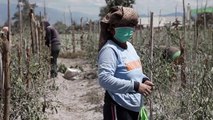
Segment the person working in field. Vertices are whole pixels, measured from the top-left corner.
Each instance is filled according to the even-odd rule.
[[[104,120],[138,120],[139,113],[140,109],[143,105],[142,96],[147,96],[151,94],[152,90],[154,84],[151,82],[147,76],[143,74],[140,59],[133,46],[129,41],[132,37],[138,22],[138,15],[134,9],[127,7],[118,6],[112,8],[109,12],[101,21],[101,28],[99,48],[98,63],[98,75],[99,83],[105,90],[105,96],[104,101],[103,114]]]
[[[176,81],[178,79],[177,75],[178,77],[178,72],[183,61],[182,60],[181,54],[182,54],[180,49],[176,47],[172,46],[168,46],[170,47],[163,47],[162,56],[163,60],[165,64],[170,64],[170,70],[167,69],[169,73],[169,74],[168,78],[172,81]]]
[[[48,21],[43,21],[44,27],[44,28],[46,32],[45,41],[46,39],[45,44],[46,46],[50,47],[51,51],[51,68],[50,75],[51,73],[51,78],[57,77],[57,60],[60,50],[60,45],[61,45],[60,41],[59,34],[56,29],[52,26],[50,24]]]
[[[162,56],[164,60],[170,63],[173,62],[176,64],[177,64],[179,59],[181,55],[181,51],[176,47],[171,46],[169,47],[165,47],[163,50]]]

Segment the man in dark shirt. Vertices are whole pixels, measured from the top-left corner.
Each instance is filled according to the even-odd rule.
[[[60,42],[59,34],[56,29],[52,26],[50,24],[48,21],[44,21],[43,24],[44,24],[44,28],[46,32],[45,41],[46,39],[45,44],[45,45],[51,48],[51,72],[50,70],[51,76],[52,78],[57,77],[57,59],[59,54],[60,48],[61,43]]]

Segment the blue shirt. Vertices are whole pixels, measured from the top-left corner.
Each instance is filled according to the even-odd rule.
[[[148,78],[143,74],[140,59],[131,43],[127,42],[127,49],[124,49],[118,46],[117,44],[110,40],[107,41],[107,42],[102,48],[99,52],[98,65],[98,73],[99,83],[104,89],[108,91],[113,100],[121,106],[129,110],[136,111],[134,112],[139,112],[141,105],[142,105],[141,101],[142,97],[140,93],[137,93],[134,89],[134,81],[142,82],[142,78]]]

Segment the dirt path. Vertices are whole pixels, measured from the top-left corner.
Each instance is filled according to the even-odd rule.
[[[77,65],[83,68],[84,73],[83,71],[80,75],[76,80],[67,80],[63,78],[63,74],[59,73],[58,77],[55,80],[55,85],[57,88],[57,90],[53,91],[52,90],[47,98],[49,100],[55,101],[53,103],[57,108],[57,112],[53,112],[52,114],[52,111],[47,112],[48,114],[48,119],[51,120],[102,120],[102,115],[103,95],[103,91],[98,84],[97,78],[93,79],[92,78],[88,78],[87,75],[91,72],[97,72],[93,70],[92,70],[90,66],[86,61],[79,59],[59,59],[58,63],[61,64],[59,63],[65,64],[66,67],[75,66]]]

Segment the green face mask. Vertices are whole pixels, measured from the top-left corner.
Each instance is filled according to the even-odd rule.
[[[118,27],[116,28],[115,29],[115,33],[114,38],[118,41],[122,43],[124,43],[130,39],[131,38],[132,38],[134,32],[134,28],[132,27]]]

